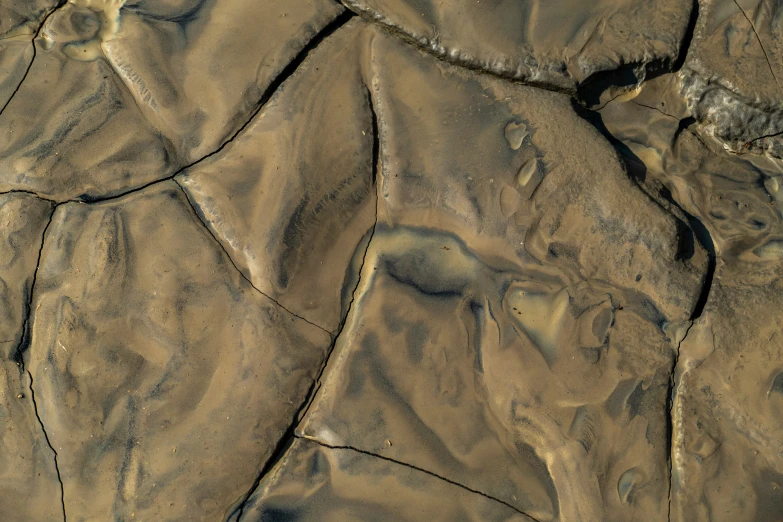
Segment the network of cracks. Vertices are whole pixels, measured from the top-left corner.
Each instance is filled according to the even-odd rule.
[[[447,521],[777,521],[783,518],[783,346],[778,318],[783,300],[783,93],[777,79],[783,74],[783,9],[766,0],[616,0],[531,2],[396,0],[175,0],[39,0],[0,5],[0,518],[6,520]]]

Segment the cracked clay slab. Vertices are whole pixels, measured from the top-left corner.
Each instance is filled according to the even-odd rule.
[[[139,519],[214,520],[226,515],[228,508],[241,500],[295,414],[323,360],[330,338],[324,331],[291,315],[247,283],[198,219],[180,188],[172,180],[121,199],[94,205],[72,203],[58,207],[48,230],[34,292],[30,349],[23,355],[35,382],[39,414],[58,457],[68,518],[74,520]]]
[[[660,85],[648,84],[633,98],[619,99],[601,111],[605,126],[623,145],[623,153],[636,176],[652,195],[659,194],[679,207],[683,218],[702,225],[693,229],[712,251],[713,272],[701,313],[679,345],[672,399],[672,473],[671,520],[681,522],[778,521],[783,513],[783,462],[781,458],[781,391],[783,387],[779,319],[781,289],[780,240],[783,230],[780,189],[781,169],[779,161],[750,150],[741,156],[724,151],[720,143],[687,119],[687,107],[676,103],[676,90],[666,89],[670,82],[662,77]]]
[[[428,0],[345,0],[345,4],[358,13],[389,28],[419,46],[449,61],[508,77],[563,90],[572,90],[596,74],[605,73],[613,74],[619,69],[628,68],[631,78],[643,80],[646,67],[660,68],[676,61],[693,12],[693,2],[676,0],[602,0],[587,2],[571,0],[534,0],[530,1],[462,0],[439,2]]]
[[[238,522],[374,521],[403,522],[780,522],[783,517],[783,349],[779,316],[783,300],[783,229],[780,2],[764,0],[262,0],[8,0],[0,9],[0,522],[178,520]]]
[[[349,269],[364,248],[375,219],[376,197],[373,183],[374,131],[369,87],[364,82],[359,64],[366,42],[364,25],[355,19],[324,40],[237,138],[218,154],[187,170],[177,177],[200,213],[242,271],[255,286],[301,317],[329,331],[335,331],[344,315],[342,306],[349,288],[354,286]]]
[[[330,448],[302,439],[295,439],[283,460],[269,475],[250,499],[241,522],[260,522],[270,520],[295,520],[303,522],[357,522],[371,520],[382,522],[414,522],[424,520],[457,520],[475,522],[536,522],[530,518],[501,503],[464,489],[421,471],[398,463],[373,457],[348,448]]]
[[[261,10],[246,2],[186,1],[171,3],[73,0],[62,5],[48,15],[34,41],[34,59],[25,47],[0,49],[0,66],[13,71],[18,89],[0,113],[0,190],[23,189],[59,201],[74,199],[93,200],[122,193],[173,175],[177,170],[214,151],[234,134],[254,111],[260,97],[309,40],[343,10],[338,4],[324,0],[298,0],[294,2],[265,2]],[[0,96],[15,91],[11,79],[0,83]],[[32,60],[27,75],[18,74],[24,59]]]
[[[642,513],[650,520],[666,520],[668,501],[666,406],[672,351],[695,304],[706,258],[698,248],[686,260],[679,250],[676,221],[633,186],[601,136],[577,117],[567,96],[507,83],[447,65],[379,31],[372,31],[369,68],[380,132],[379,215],[345,327],[338,338],[316,397],[297,432],[304,437],[332,447],[349,447],[417,467],[501,501],[537,520],[626,520]],[[568,124],[569,135],[558,130]]]

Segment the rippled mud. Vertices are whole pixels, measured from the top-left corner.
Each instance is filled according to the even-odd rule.
[[[170,0],[6,1],[0,12],[0,521],[192,520],[265,521],[776,522],[783,520],[783,184],[783,31],[778,3],[737,0],[456,1],[406,0]]]

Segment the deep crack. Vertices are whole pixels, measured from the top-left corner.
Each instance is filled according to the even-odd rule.
[[[678,57],[673,64],[672,72],[676,72],[682,69],[683,67],[692,43],[695,33],[695,31],[699,16],[699,0],[692,0],[692,8],[691,13],[685,33],[683,36]]]
[[[16,362],[20,369],[20,374],[27,374],[29,381],[29,388],[36,418],[43,433],[45,441],[53,453],[55,470],[60,488],[60,497],[63,516],[63,520],[67,521],[64,496],[64,488],[59,467],[58,458],[58,454],[51,443],[46,429],[38,410],[33,384],[33,377],[31,372],[26,367],[24,359],[24,353],[31,343],[31,333],[30,318],[32,313],[33,295],[45,242],[46,234],[52,222],[54,213],[56,207],[52,205],[47,223],[44,228],[41,237],[41,244],[38,252],[35,269],[33,275],[26,305],[25,315],[22,326],[22,337],[12,358]]]
[[[365,86],[367,92],[369,109],[371,114],[373,143],[372,152],[372,169],[371,173],[372,187],[375,192],[376,209],[375,216],[375,222],[369,231],[369,235],[358,271],[358,277],[351,294],[351,298],[321,365],[303,401],[298,408],[293,417],[292,421],[278,442],[275,448],[251,486],[237,507],[227,516],[228,520],[241,521],[246,506],[251,496],[257,489],[261,481],[283,457],[294,439],[297,438],[295,430],[299,423],[306,413],[320,388],[321,380],[338,341],[345,327],[349,315],[356,299],[356,294],[361,284],[361,278],[378,221],[378,172],[380,168],[380,133],[372,96],[370,89]]]
[[[536,522],[541,522],[530,515],[508,503],[500,499],[452,480],[433,472],[415,465],[350,446],[336,445],[331,445],[313,438],[294,436],[301,440],[305,440],[326,448],[336,450],[347,450],[356,452],[371,457],[376,458],[402,466],[425,474],[488,499],[499,503]]]

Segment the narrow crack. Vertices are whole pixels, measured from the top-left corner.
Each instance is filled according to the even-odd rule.
[[[628,92],[626,91],[622,91],[607,101],[602,105],[589,109],[595,111],[600,111],[607,107],[609,105],[616,101],[616,100],[624,95],[628,94]]]
[[[337,450],[347,450],[392,463],[423,473],[447,483],[501,504],[518,513],[530,519],[534,522],[540,522],[539,520],[508,503],[500,499],[475,489],[423,468],[385,456],[356,448],[351,446],[333,445],[328,444],[319,440],[307,437],[294,436],[295,438],[308,441],[328,449]]]
[[[681,119],[665,112],[661,109],[638,102],[634,100],[630,100],[630,102],[638,106],[659,112],[660,113],[665,116],[678,121],[679,123],[678,127],[673,136],[671,141],[674,143],[682,132],[686,131],[700,142],[702,146],[703,146],[713,154],[720,157],[719,153],[712,149],[702,136],[690,128],[690,126],[697,123],[696,119],[691,116],[685,117]]]
[[[55,12],[66,4],[68,0],[60,0],[60,3],[50,10],[43,18],[40,25],[33,35],[31,42],[33,53],[32,57],[22,77],[9,98],[0,109],[0,114],[1,116],[14,98],[29,74],[37,55],[37,49],[34,41],[39,37],[40,33],[49,17],[53,15]]]
[[[31,333],[30,318],[32,313],[33,295],[44,247],[46,234],[53,220],[54,212],[56,207],[52,206],[47,223],[43,230],[41,238],[41,244],[38,252],[35,269],[33,275],[26,305],[26,311],[22,326],[22,337],[12,358],[20,368],[20,374],[27,374],[29,381],[29,390],[34,409],[35,416],[42,431],[46,442],[53,454],[55,470],[60,488],[60,497],[63,516],[63,520],[67,522],[64,494],[64,488],[59,467],[58,458],[58,454],[51,442],[43,421],[39,413],[38,407],[35,396],[32,373],[26,367],[24,359],[24,353],[30,345],[31,341]]]
[[[95,197],[88,195],[83,195],[68,201],[79,203],[93,204],[121,198],[146,189],[154,185],[174,179],[179,174],[220,153],[243,132],[280,88],[299,68],[304,61],[321,43],[355,16],[352,11],[346,10],[321,29],[271,81],[260,97],[252,111],[241,126],[228,137],[219,147],[196,160],[180,168],[169,176],[155,180],[140,186],[108,196],[100,197]]]
[[[19,39],[26,36],[34,36],[36,32],[22,32],[24,33],[19,33],[0,37],[0,42],[8,40]]]
[[[676,397],[677,389],[675,380],[681,356],[681,346],[688,336],[697,319],[702,316],[713,284],[717,258],[712,238],[708,230],[699,219],[686,212],[670,195],[668,199],[678,206],[688,219],[690,225],[697,239],[707,251],[708,257],[708,264],[700,292],[689,320],[689,324],[684,335],[678,343],[675,353],[672,367],[669,378],[667,400],[668,415],[667,420],[667,438],[669,465],[668,521],[671,521],[671,512],[673,481],[675,422],[674,402]]]
[[[300,420],[310,395],[314,393],[315,381],[312,382],[304,401],[299,407],[292,417],[292,421],[279,439],[275,447],[251,486],[243,497],[239,504],[228,516],[226,520],[231,521],[240,522],[247,504],[253,494],[257,489],[261,481],[274,467],[283,457],[288,449],[292,440],[295,438],[295,429]]]
[[[667,434],[668,480],[669,478],[668,490],[667,521],[671,522],[671,513],[673,485],[674,445],[674,400],[676,391],[675,380],[676,371],[679,360],[679,344],[678,349],[675,355],[668,382],[667,399],[666,405],[667,411],[667,423],[666,421]],[[693,323],[688,328],[689,331]]]
[[[60,498],[63,517],[63,521],[67,522],[66,507],[64,497],[64,486],[62,480],[58,462],[58,453],[54,448],[50,440],[44,424],[39,413],[33,386],[33,378],[31,373],[28,369],[24,369],[28,376],[30,383],[29,387],[35,414],[42,431],[47,444],[53,453],[55,469],[60,489]]]
[[[748,16],[740,5],[737,0],[733,0],[735,4],[750,25],[753,32],[757,40],[764,55],[770,71],[774,80],[777,85],[779,90],[783,91],[779,82],[775,74],[773,69],[768,55],[764,47],[761,39],[756,29],[754,24]]]
[[[720,153],[712,149],[712,148],[699,133],[691,129],[690,126],[697,123],[697,121],[693,116],[688,116],[681,119],[665,112],[661,109],[638,102],[634,99],[629,101],[640,107],[656,111],[667,117],[671,118],[679,122],[678,127],[674,133],[671,142],[674,143],[681,134],[686,131],[697,140],[708,150],[714,155],[719,157],[722,162],[723,158],[720,157]],[[732,154],[741,155],[739,154],[728,151]]]
[[[678,118],[665,112],[659,108],[647,105],[639,102],[635,100],[630,100],[631,102],[638,106],[659,112],[661,114],[669,118],[674,119],[678,121],[682,121]]]
[[[261,481],[283,457],[294,439],[298,438],[295,430],[301,420],[306,414],[320,387],[322,379],[329,361],[335,349],[336,344],[344,329],[356,298],[356,294],[361,284],[361,278],[378,221],[378,172],[380,168],[380,138],[378,120],[374,107],[371,91],[365,86],[367,92],[369,109],[371,114],[373,142],[372,153],[372,168],[371,177],[376,203],[375,221],[369,232],[369,237],[362,256],[362,260],[359,267],[357,280],[351,292],[351,297],[345,312],[335,333],[321,365],[303,401],[298,408],[294,415],[291,423],[286,430],[260,472],[236,509],[228,517],[229,521],[236,514],[235,522],[241,521],[246,506],[250,498],[259,486]]]
[[[239,269],[235,262],[225,247],[209,226],[206,219],[198,209],[183,186],[175,179],[173,181],[183,194],[189,206],[196,217],[226,256],[230,263],[247,283],[257,292],[273,302],[291,315],[331,335],[326,329],[297,314],[283,305],[278,301],[259,289],[243,271]]]
[[[13,189],[1,192],[0,191],[0,196],[4,195],[17,194],[22,194],[31,196],[35,197],[40,200],[48,202],[54,205],[58,205],[56,201],[46,197],[42,196],[36,192],[31,190],[19,189]]]

